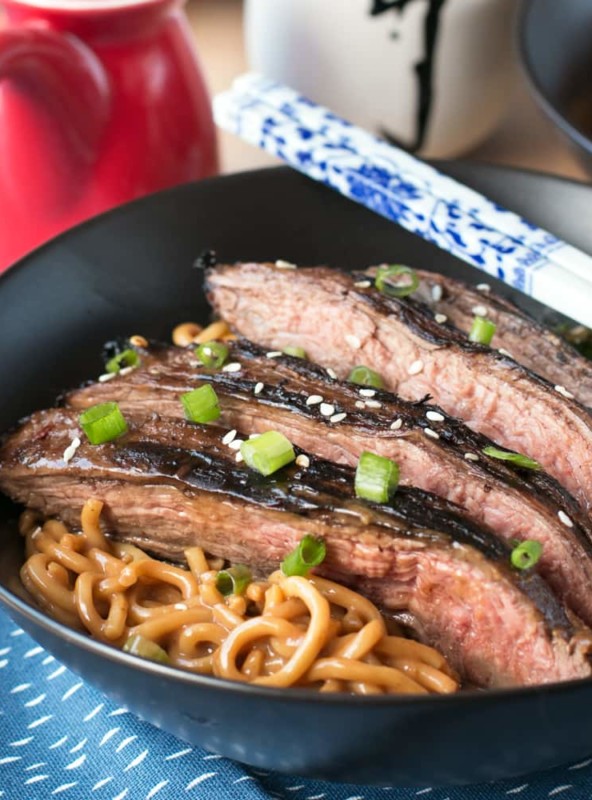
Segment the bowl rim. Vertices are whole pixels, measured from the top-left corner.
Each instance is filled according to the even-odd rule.
[[[529,27],[530,19],[535,10],[536,4],[541,0],[524,0],[518,12],[518,20],[516,37],[522,71],[526,78],[530,89],[538,104],[559,129],[580,147],[592,156],[592,139],[584,134],[564,116],[555,104],[549,98],[538,77],[537,69],[531,57],[531,52],[527,40],[527,31]]]

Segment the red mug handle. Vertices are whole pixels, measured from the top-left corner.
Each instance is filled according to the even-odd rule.
[[[24,27],[0,29],[0,80],[13,80],[26,91],[30,90],[36,102],[40,98],[49,105],[50,111],[60,123],[73,155],[88,163],[94,160],[102,133],[109,118],[111,95],[108,77],[100,61],[90,48],[75,36],[57,32],[48,27]]]

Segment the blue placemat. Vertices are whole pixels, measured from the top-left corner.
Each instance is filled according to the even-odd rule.
[[[189,800],[308,800],[419,800],[534,800],[557,797],[566,800],[592,799],[592,759],[520,780],[455,789],[375,788],[325,783],[251,769],[185,743],[141,721],[124,708],[117,706],[58,662],[0,611],[0,798],[7,800],[47,800],[55,797],[67,800],[178,800],[183,797]]]

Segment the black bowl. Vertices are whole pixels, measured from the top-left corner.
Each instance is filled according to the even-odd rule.
[[[284,168],[190,184],[134,203],[78,227],[35,252],[0,279],[0,363],[4,382],[0,396],[0,431],[26,413],[50,404],[62,389],[99,373],[101,344],[114,336],[138,333],[167,339],[175,322],[207,317],[200,271],[191,267],[198,252],[213,247],[222,259],[277,259],[357,267],[391,259],[440,270],[470,280],[483,279],[474,270],[381,218]],[[252,687],[194,675],[138,659],[80,635],[47,618],[27,602],[16,578],[23,551],[14,524],[18,510],[6,500],[0,502],[0,598],[17,623],[75,672],[147,720],[185,740],[258,767],[346,782],[415,785],[481,782],[514,776],[587,756],[592,745],[585,718],[592,710],[592,682],[584,681],[521,690],[469,692],[450,697],[412,698],[350,698]],[[590,201],[590,190],[569,183],[508,171],[449,164],[445,168],[457,177],[574,241],[592,250],[591,233],[581,209]],[[545,309],[530,303],[539,317]]]
[[[541,106],[571,143],[584,166],[592,173],[592,49],[590,45],[592,37],[592,3],[587,0],[525,0],[520,18],[519,33],[521,59],[535,96]]]

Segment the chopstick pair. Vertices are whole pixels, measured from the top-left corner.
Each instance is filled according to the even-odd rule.
[[[478,268],[586,325],[592,327],[592,258],[490,201],[477,192],[440,173],[426,163],[356,127],[286,87],[257,75],[249,74],[237,79],[230,90],[216,97],[214,103],[215,118],[219,125],[282,159],[308,176],[325,184]]]

